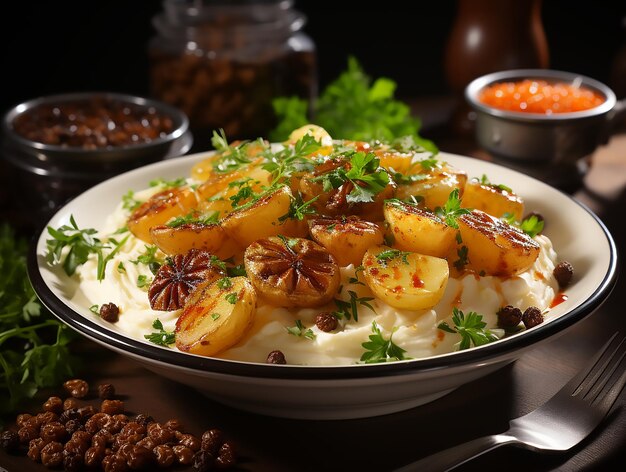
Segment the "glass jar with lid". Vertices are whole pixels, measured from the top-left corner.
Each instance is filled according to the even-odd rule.
[[[189,118],[195,141],[200,144],[208,143],[213,130],[223,127],[229,140],[266,136],[274,123],[272,100],[280,96],[297,96],[312,101],[317,91],[316,54],[314,42],[301,30],[306,21],[303,14],[294,9],[292,0],[163,0],[163,11],[152,19],[158,35],[149,44],[151,93],[157,98],[183,110]]]

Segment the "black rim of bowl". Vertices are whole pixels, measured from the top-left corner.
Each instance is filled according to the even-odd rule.
[[[340,366],[318,366],[276,365],[242,362],[192,355],[151,345],[103,328],[65,305],[49,288],[43,278],[38,266],[37,241],[46,229],[42,227],[30,247],[28,255],[28,275],[36,293],[42,302],[55,316],[78,332],[118,350],[153,363],[157,362],[192,370],[239,376],[286,380],[293,379],[332,380],[408,375],[419,372],[441,370],[450,366],[459,367],[499,357],[543,340],[569,327],[594,312],[608,297],[617,280],[617,250],[613,239],[605,225],[588,207],[568,196],[574,202],[588,212],[602,230],[610,249],[609,265],[602,281],[590,297],[569,312],[520,336],[509,338],[500,342],[441,356],[380,364]]]
[[[516,121],[555,122],[591,118],[608,113],[616,105],[616,97],[613,91],[605,84],[589,77],[571,72],[547,69],[515,69],[491,73],[474,79],[465,89],[465,97],[469,104],[475,109],[489,115]],[[548,115],[539,113],[521,112],[500,109],[483,104],[478,100],[478,94],[486,87],[499,83],[525,79],[543,79],[554,82],[558,81],[570,83],[577,79],[581,80],[581,85],[591,89],[603,95],[605,101],[596,107],[586,110],[573,112],[555,113]]]
[[[172,119],[174,123],[174,129],[164,137],[160,137],[148,142],[111,147],[119,151],[141,150],[169,143],[181,137],[189,129],[189,121],[186,115],[180,110],[163,102],[149,98],[114,92],[97,91],[49,95],[36,98],[17,104],[6,112],[2,121],[2,126],[5,137],[25,148],[38,150],[44,152],[53,152],[69,154],[82,154],[91,152],[95,153],[105,151],[110,148],[99,148],[92,150],[86,150],[82,148],[47,144],[30,140],[18,134],[13,127],[14,120],[20,115],[41,105],[95,99],[99,98],[131,104],[141,107],[149,108],[153,107],[160,113]]]

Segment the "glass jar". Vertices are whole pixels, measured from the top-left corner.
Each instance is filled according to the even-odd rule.
[[[164,11],[153,18],[153,24],[158,34],[149,43],[151,93],[155,97],[183,110],[189,118],[196,144],[208,144],[213,130],[223,127],[229,139],[252,139],[267,135],[275,123],[272,100],[280,96],[297,96],[311,102],[317,91],[316,51],[313,41],[301,31],[306,21],[304,15],[293,9],[293,0],[163,0]]]

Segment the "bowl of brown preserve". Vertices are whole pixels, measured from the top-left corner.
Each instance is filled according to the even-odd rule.
[[[187,116],[176,108],[156,100],[136,96],[106,92],[81,92],[40,97],[18,104],[5,114],[2,121],[2,154],[12,175],[9,182],[21,196],[20,189],[28,189],[28,194],[19,199],[24,209],[35,215],[45,216],[70,198],[119,173],[167,158],[185,154],[190,149],[192,142]]]

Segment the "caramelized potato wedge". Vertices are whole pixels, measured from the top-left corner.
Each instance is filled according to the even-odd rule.
[[[448,263],[445,259],[414,253],[400,251],[383,245],[368,249],[363,259],[365,283],[376,296],[391,306],[400,309],[418,310],[430,308],[437,304],[442,297],[448,281],[449,273]]]
[[[309,231],[313,239],[327,249],[335,258],[341,268],[350,264],[359,266],[368,247],[383,244],[383,232],[377,224],[363,220],[355,216],[334,218],[327,217],[317,218],[309,221]]]
[[[472,179],[465,185],[465,189],[463,193],[461,205],[465,208],[478,209],[498,218],[507,213],[514,215],[516,220],[520,221],[524,213],[524,204],[522,199],[514,193],[507,190],[496,185],[486,185],[481,183],[476,179]]]
[[[246,248],[253,242],[259,239],[280,234],[286,236],[304,236],[307,232],[306,222],[288,219],[282,222],[281,217],[288,214],[293,197],[289,186],[283,186],[259,199],[250,205],[234,211],[222,220],[221,224],[227,235],[235,240],[242,248]]]
[[[176,346],[180,351],[206,356],[213,356],[231,347],[241,340],[252,323],[256,305],[256,294],[250,282],[244,277],[220,279],[212,283],[188,300],[176,324]]]
[[[398,186],[397,197],[402,200],[406,200],[411,196],[421,197],[423,199],[421,203],[424,207],[433,210],[438,207],[443,207],[452,191],[459,188],[459,194],[462,195],[467,181],[467,174],[463,171],[455,168],[445,163],[442,167],[437,167],[427,172],[412,175],[422,175],[425,177],[408,184]],[[420,169],[419,163],[416,163],[416,169]]]
[[[169,255],[180,254],[184,254],[193,248],[207,251],[221,259],[227,259],[233,256],[237,252],[238,248],[236,244],[229,238],[223,228],[217,223],[209,224],[193,223],[189,223],[176,227],[172,227],[165,225],[156,226],[151,228],[150,232],[153,242],[160,250]]]
[[[385,202],[384,214],[394,241],[393,246],[404,251],[409,251],[441,258],[445,258],[453,247],[455,243],[456,231],[448,225],[432,212],[419,208],[415,205],[407,204],[397,200]]]
[[[537,258],[540,250],[539,244],[522,231],[499,219],[479,210],[474,210],[469,214],[463,215],[457,220],[462,241],[460,244],[467,247],[468,264],[466,268],[488,275],[507,277],[514,276],[521,273],[530,268]]]
[[[289,136],[287,142],[289,144],[294,144],[305,136],[308,135],[312,136],[314,139],[322,144],[322,146],[332,146],[333,142],[332,138],[328,132],[324,128],[317,125],[312,124],[308,124],[303,126],[292,131]]]
[[[192,189],[186,187],[184,188],[172,188],[164,190],[154,195],[135,210],[131,215],[127,221],[127,225],[130,232],[138,238],[147,243],[152,244],[152,238],[150,232],[150,228],[164,224],[173,218],[187,214],[198,205],[196,194]]]

